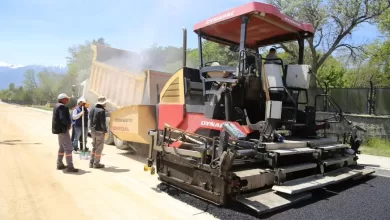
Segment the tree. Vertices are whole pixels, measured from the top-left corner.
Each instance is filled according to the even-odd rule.
[[[229,65],[234,66],[238,64],[238,53],[231,51],[228,46],[223,45],[219,44],[209,41],[203,41],[202,43],[202,47],[203,57],[204,63],[215,61],[219,62],[222,65]],[[189,63],[194,67],[199,68],[199,50],[197,49],[193,49],[188,52]]]
[[[41,98],[45,101],[50,102],[55,101],[61,87],[61,83],[64,76],[60,74],[46,70],[42,71],[42,72],[38,73],[39,85],[39,94]]]
[[[351,58],[356,58],[363,49],[362,45],[355,45],[351,40],[351,36],[358,26],[364,23],[368,23],[373,22],[390,9],[390,0],[297,0],[293,2],[289,0],[268,0],[268,2],[278,7],[284,13],[298,20],[311,23],[315,31],[315,37],[307,40],[311,56],[311,64],[313,72],[316,74],[321,67],[334,51],[348,52]],[[297,57],[297,44],[293,43],[289,44],[281,44],[280,46],[294,57]],[[311,77],[311,87],[316,87],[315,77]]]
[[[390,11],[388,10],[380,16],[379,17],[377,20],[378,24],[378,26],[380,30],[386,37],[390,37]]]
[[[14,92],[15,90],[15,84],[14,83],[10,83],[9,86],[8,91],[10,91]]]
[[[390,87],[390,41],[389,36],[390,30],[390,26],[388,22],[390,21],[390,11],[385,11],[377,20],[380,31],[384,34],[384,39],[379,39],[367,46],[365,50],[366,52],[359,61],[357,66],[349,71],[348,72],[346,79],[347,86],[360,87],[370,87],[370,81],[372,81],[375,87]]]
[[[331,56],[325,62],[319,69],[317,75],[319,81],[324,83],[325,85],[323,86],[327,86],[330,88],[339,88],[344,87],[345,83],[344,82],[344,75],[346,74],[347,70],[343,65],[343,64]]]
[[[97,45],[95,44],[106,46],[110,46],[102,37],[96,40],[92,40],[92,42],[87,41],[83,44],[71,46],[68,50],[70,56],[66,57],[68,66],[68,75],[65,79],[70,81],[64,83],[72,85],[83,81],[88,78],[91,69],[93,56],[93,52],[90,45]]]
[[[24,75],[24,79],[23,84],[24,82],[24,87],[29,91],[33,91],[38,88],[38,83],[36,81],[35,71],[31,69],[30,69],[26,71]]]

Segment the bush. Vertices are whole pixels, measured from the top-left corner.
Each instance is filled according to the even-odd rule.
[[[360,151],[364,154],[368,154],[373,155],[390,157],[390,141],[385,139],[375,137],[368,139],[363,145]]]

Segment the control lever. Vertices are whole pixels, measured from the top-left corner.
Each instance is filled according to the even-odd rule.
[[[349,124],[347,125],[352,125],[352,121],[349,120],[342,114],[343,119]]]
[[[264,121],[260,121],[255,124],[251,124],[251,123],[248,116],[247,117],[247,113],[245,109],[244,108],[244,113],[248,128],[254,131],[262,131],[266,126],[266,122]]]
[[[351,128],[356,128],[358,130],[363,132],[367,132],[367,130],[357,125],[355,125]]]

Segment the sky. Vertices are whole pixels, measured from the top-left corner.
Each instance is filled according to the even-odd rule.
[[[133,51],[139,51],[150,46],[155,43],[162,46],[182,46],[182,27],[188,28],[188,48],[197,48],[197,40],[196,35],[193,31],[193,26],[199,22],[231,8],[239,6],[253,0],[145,0],[141,1],[135,0],[61,0],[0,0],[0,61],[16,65],[65,65],[69,47],[102,37],[113,47]],[[355,41],[367,41],[375,39],[379,34],[375,27],[369,25],[365,25],[358,29],[354,37]]]

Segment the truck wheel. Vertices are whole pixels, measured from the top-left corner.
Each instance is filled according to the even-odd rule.
[[[116,147],[121,150],[126,150],[130,148],[127,144],[127,142],[120,139],[115,136],[114,137],[114,142]]]
[[[111,133],[109,129],[108,130],[106,134],[104,136],[104,143],[108,145],[113,145],[114,143],[114,137],[112,133]],[[110,119],[108,116],[106,119],[106,125],[108,129],[109,127],[110,123]]]

